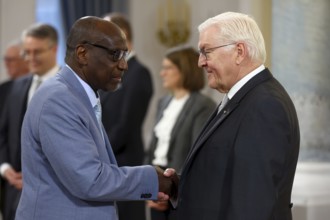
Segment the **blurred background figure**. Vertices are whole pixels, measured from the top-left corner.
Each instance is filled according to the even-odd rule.
[[[3,59],[7,73],[10,79],[15,79],[28,73],[29,72],[28,65],[26,61],[22,56],[22,43],[19,39],[15,41],[11,42],[6,49]]]
[[[0,84],[0,120],[1,122],[1,117],[9,91],[13,82],[13,80],[28,73],[29,72],[27,63],[21,55],[22,49],[22,43],[19,39],[8,44],[3,57],[4,65],[5,63],[6,73],[9,78],[9,80],[5,82]],[[4,181],[1,177],[0,180],[0,208],[1,212],[3,212],[4,206],[3,199],[4,201],[4,185],[3,181]]]
[[[16,210],[19,200],[22,187],[21,162],[21,129],[22,123],[29,101],[42,82],[54,76],[59,69],[56,60],[58,40],[58,35],[56,30],[51,26],[47,24],[35,24],[26,29],[22,34],[23,48],[22,55],[28,64],[31,74],[19,78],[13,81],[11,88],[6,100],[0,122],[0,173],[4,184],[2,193],[4,198],[3,203],[3,212],[4,220],[14,220]]]
[[[169,50],[162,62],[162,69],[160,73],[163,80],[163,87],[168,90],[170,94],[160,99],[158,106],[156,117],[156,123],[154,127],[153,134],[147,158],[147,163],[160,166],[165,169],[169,167],[174,168],[179,171],[181,168],[189,150],[204,124],[210,115],[214,110],[216,106],[215,102],[208,97],[200,93],[205,84],[203,69],[198,67],[198,63],[199,53],[192,48],[188,47],[177,47]],[[156,203],[149,200],[148,205],[151,209],[151,216],[152,220],[171,220],[175,219],[175,212],[169,213],[168,207],[168,203]]]
[[[138,60],[133,47],[133,35],[130,23],[124,15],[117,13],[110,13],[103,17],[104,19],[112,22],[119,26],[126,35],[128,48],[130,53],[127,59],[128,69],[123,75],[122,82],[116,92],[100,92],[102,108],[102,120],[110,141],[119,166],[135,166],[143,164],[144,152],[144,141],[142,137],[143,129],[143,124],[153,92],[153,88],[151,75],[148,69],[142,64]],[[119,220],[146,220],[145,209],[145,201],[126,201],[124,202],[118,202]]]
[[[0,85],[0,117],[4,106],[6,98],[13,80],[28,73],[29,71],[27,62],[25,61],[21,55],[22,51],[22,42],[18,40],[11,42],[7,47],[4,54],[3,59],[5,65],[6,71],[7,76],[8,74],[9,80],[1,84]]]

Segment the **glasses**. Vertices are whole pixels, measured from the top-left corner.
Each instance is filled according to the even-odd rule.
[[[107,53],[111,55],[112,56],[112,60],[115,62],[117,62],[128,56],[129,52],[125,50],[115,49],[110,49],[104,46],[88,42],[83,43],[86,44],[96,47],[100,48],[107,51]]]
[[[204,56],[206,60],[209,60],[209,54],[215,50],[219,48],[225,47],[227,46],[237,44],[235,43],[231,43],[229,44],[223,45],[210,48],[203,48],[199,50],[199,54]]]
[[[48,48],[43,49],[27,50],[23,50],[21,54],[22,58],[27,59],[31,58],[32,56],[36,58],[40,58],[43,54],[53,48],[53,46],[49,46]]]

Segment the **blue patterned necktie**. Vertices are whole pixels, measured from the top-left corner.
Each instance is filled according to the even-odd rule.
[[[97,103],[94,107],[94,111],[97,119],[99,128],[103,138],[104,138],[102,130],[102,110],[100,100],[99,98],[97,101]]]

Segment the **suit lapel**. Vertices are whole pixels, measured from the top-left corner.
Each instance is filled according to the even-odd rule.
[[[95,115],[93,107],[91,104],[87,94],[82,86],[79,81],[74,74],[68,67],[64,66],[59,73],[59,77],[61,77],[68,84],[70,88],[73,88],[72,92],[73,91],[77,97],[77,98],[81,100],[83,104],[88,110],[88,111],[93,118],[94,122],[98,128],[98,122]],[[107,151],[110,159],[111,163],[117,163],[113,153],[111,145],[108,139],[108,138],[102,138],[100,134],[100,137],[103,141],[103,145],[105,145]],[[105,131],[103,126],[102,125],[102,129],[103,135],[104,137],[108,137]]]
[[[189,167],[192,161],[192,159],[195,154],[203,145],[203,144],[208,138],[224,120],[228,117],[229,117],[230,113],[234,111],[234,110],[238,105],[238,103],[233,103],[228,102],[228,104],[222,110],[218,115],[217,112],[218,110],[217,107],[215,111],[212,115],[202,130],[199,136],[196,140],[187,157],[184,164],[184,169],[182,170],[187,170]]]
[[[18,94],[15,96],[19,99],[15,101],[19,104],[22,105],[17,108],[20,109],[21,109],[22,115],[24,115],[27,108],[27,105],[29,89],[32,83],[33,76],[31,75],[25,79],[22,83],[22,85],[19,89]]]

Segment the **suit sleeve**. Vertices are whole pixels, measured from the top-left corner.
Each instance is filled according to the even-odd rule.
[[[140,200],[142,195],[148,195],[146,199],[156,199],[158,191],[158,179],[154,168],[150,166],[126,167],[119,167],[110,161],[106,161],[107,154],[100,151],[106,146],[97,146],[100,142],[97,141],[93,130],[97,129],[97,125],[88,111],[82,104],[66,96],[59,99],[53,97],[44,104],[38,120],[38,134],[34,134],[40,138],[43,156],[47,158],[45,163],[49,163],[50,174],[54,173],[54,178],[59,180],[70,193],[79,198],[87,200],[101,201],[118,200]],[[33,116],[28,122],[33,126]]]

